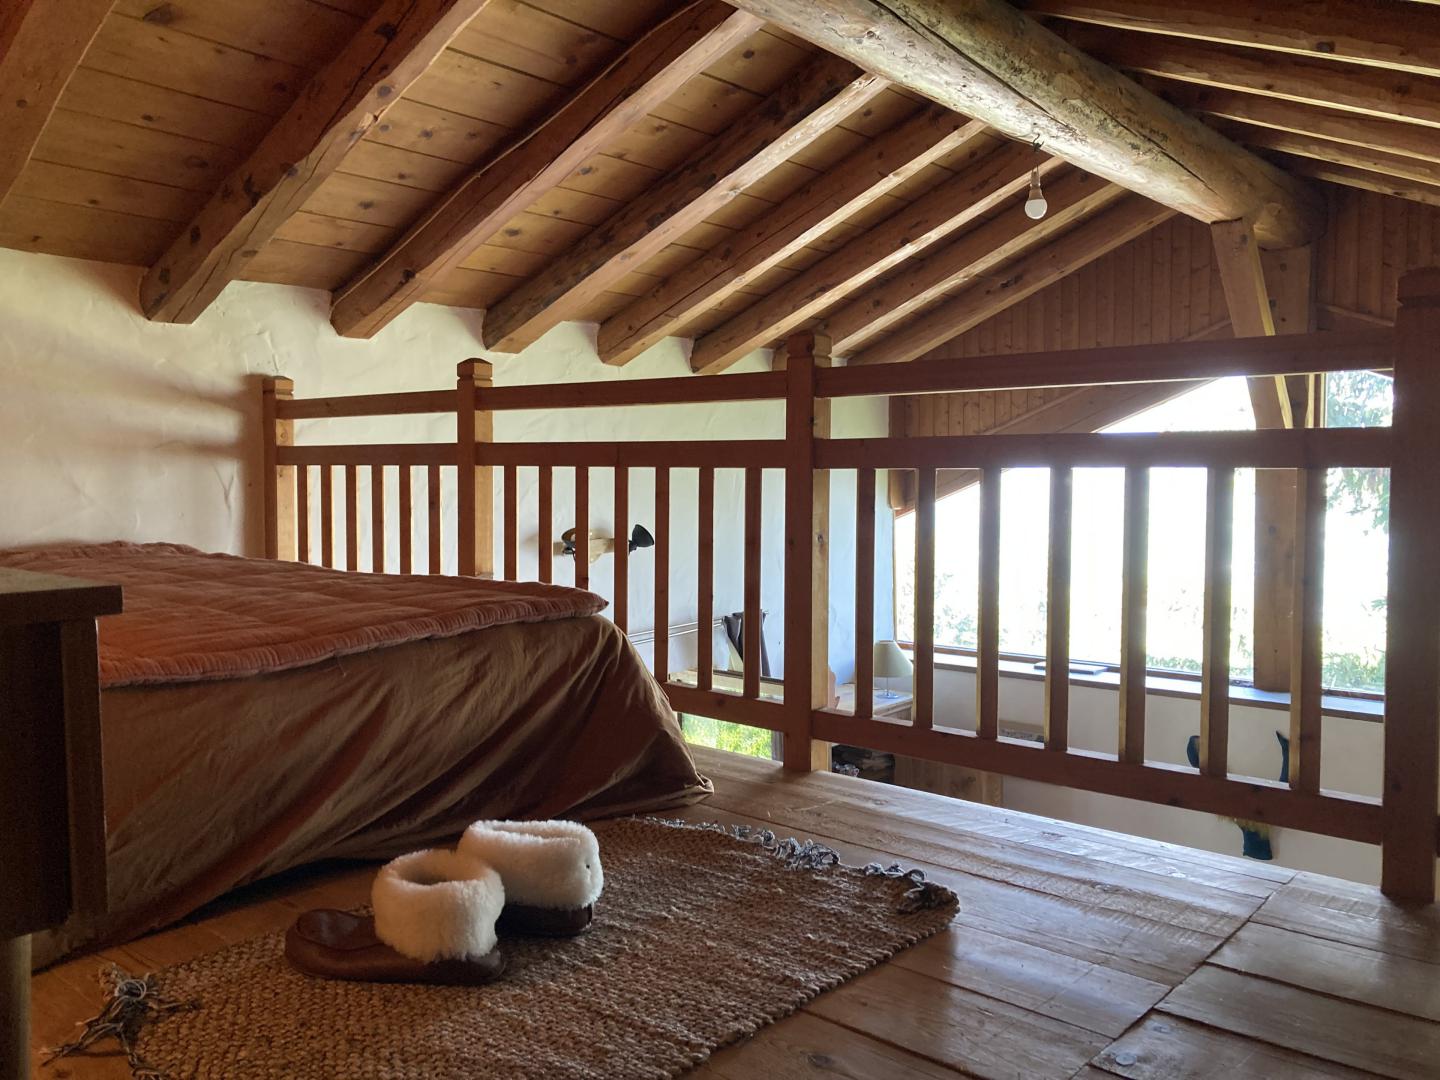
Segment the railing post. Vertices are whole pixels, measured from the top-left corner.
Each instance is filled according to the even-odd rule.
[[[292,400],[294,383],[289,377],[265,377],[262,388],[262,422],[264,525],[264,553],[266,558],[294,561],[297,557],[295,467],[278,465],[278,447],[294,445],[294,420],[278,418],[278,402]]]
[[[494,577],[493,468],[489,465],[476,465],[477,445],[493,442],[493,412],[477,409],[477,391],[489,390],[493,384],[493,365],[483,360],[472,359],[461,362],[457,367],[456,438],[457,457],[458,571],[461,576]]]
[[[1393,456],[1391,473],[1390,542],[1382,832],[1382,890],[1393,899],[1426,903],[1435,901],[1437,790],[1440,786],[1440,577],[1434,570],[1434,549],[1440,530],[1440,344],[1440,267],[1410,272],[1400,280],[1394,356]]]
[[[794,334],[786,342],[785,365],[787,372],[785,502],[785,704],[791,719],[784,738],[784,766],[798,771],[829,770],[830,744],[811,740],[812,711],[829,704],[828,631],[828,543],[830,490],[828,472],[816,475],[814,439],[830,437],[830,402],[814,398],[814,368],[831,364],[829,339],[810,331]]]

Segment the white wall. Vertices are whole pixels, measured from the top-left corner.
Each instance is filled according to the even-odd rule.
[[[373,341],[350,341],[335,334],[327,320],[327,293],[276,285],[237,282],[190,327],[149,323],[136,310],[140,269],[0,249],[0,547],[71,541],[174,540],[209,550],[258,555],[262,548],[258,494],[260,379],[278,373],[295,379],[297,397],[453,387],[457,362],[478,353],[479,312],[417,304]],[[779,402],[497,414],[496,437],[501,440],[723,439],[783,436],[783,406]],[[622,369],[602,364],[593,350],[593,327],[565,323],[519,356],[492,355],[497,385],[689,376],[679,343],[668,339]],[[686,623],[695,618],[696,473],[677,469],[672,477],[671,622]],[[725,469],[716,481],[716,613],[741,609],[741,473]],[[296,428],[299,442],[452,440],[453,418],[403,417],[301,422]],[[783,494],[778,474],[767,474],[762,602],[770,613],[767,638],[777,671],[783,654]],[[832,551],[841,598],[853,587],[854,474],[836,475]],[[887,415],[882,401],[849,398],[835,404],[835,436],[884,435]],[[632,562],[631,629],[652,628],[651,556],[642,550]],[[519,512],[523,576],[533,575],[536,511],[534,470],[522,470]],[[654,528],[652,471],[631,472],[631,518]],[[613,531],[610,474],[596,471],[591,484],[592,528]],[[555,536],[573,523],[571,472],[555,471]],[[848,679],[853,644],[846,619],[832,644],[833,667]],[[591,587],[610,596],[613,560],[604,556],[592,566]],[[877,634],[889,635],[889,584],[877,590]],[[889,566],[889,513],[884,511],[876,561]],[[671,666],[693,663],[693,638],[677,640]],[[758,352],[734,367],[736,372],[762,370],[769,362]],[[555,560],[556,581],[571,581],[568,560]],[[446,538],[445,569],[454,569],[454,536]],[[368,505],[368,480],[361,471],[361,506]],[[445,483],[447,514],[454,497],[452,478]]]

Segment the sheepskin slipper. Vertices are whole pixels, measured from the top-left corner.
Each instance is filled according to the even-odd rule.
[[[498,924],[501,933],[541,936],[573,936],[589,928],[604,883],[598,844],[594,832],[579,823],[567,821],[477,821],[466,830],[457,848],[458,854],[494,868],[503,879],[506,903]]]
[[[305,912],[286,934],[285,951],[288,961],[301,972],[319,977],[357,981],[474,985],[492,981],[504,972],[505,962],[497,943],[497,921],[506,901],[500,874],[481,862],[441,848],[401,856],[381,869],[372,887],[373,918],[329,909]]]

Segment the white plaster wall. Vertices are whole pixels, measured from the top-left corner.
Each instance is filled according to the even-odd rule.
[[[174,540],[210,550],[254,555],[262,550],[258,493],[260,379],[278,373],[295,379],[297,397],[453,387],[457,362],[477,354],[479,313],[418,304],[371,342],[342,339],[329,326],[325,292],[256,283],[234,283],[193,326],[152,325],[136,311],[139,269],[0,249],[0,547],[71,541]],[[710,439],[781,437],[784,407],[779,402],[497,414],[496,437],[501,440]],[[689,376],[679,342],[667,339],[622,369],[603,365],[594,352],[592,327],[565,323],[519,356],[491,355],[497,385]],[[696,476],[694,470],[676,470],[672,477],[671,623],[688,623],[695,618]],[[716,483],[716,613],[741,609],[741,473],[724,469]],[[438,416],[300,422],[300,443],[452,440],[453,420]],[[766,635],[777,671],[783,654],[783,493],[778,474],[767,474],[762,602],[770,614]],[[832,552],[838,602],[848,605],[853,588],[854,474],[836,474]],[[881,401],[850,398],[835,404],[835,436],[884,435],[887,413]],[[642,550],[631,563],[631,631],[653,628],[652,557]],[[522,470],[519,512],[523,578],[534,574],[536,510],[534,470]],[[591,481],[592,528],[613,531],[611,474],[596,470]],[[631,518],[654,527],[652,471],[631,472]],[[574,522],[571,470],[555,471],[555,536]],[[832,663],[843,681],[850,676],[853,643],[847,616],[832,641]],[[613,559],[604,556],[592,566],[591,588],[611,596]],[[890,589],[877,588],[877,636],[890,635]],[[877,563],[889,565],[889,521],[882,493]],[[676,640],[671,667],[693,664],[693,638]],[[735,366],[735,372],[761,370],[769,362],[758,352]],[[455,569],[454,536],[446,537],[443,568]],[[572,581],[569,561],[555,560],[556,581]],[[448,519],[454,501],[453,476],[443,484]],[[393,534],[396,500],[393,479],[388,493]],[[368,478],[361,472],[361,506],[368,506]],[[336,552],[344,551],[342,520],[337,523]],[[390,569],[396,569],[397,547],[392,534]],[[361,551],[369,549],[368,526],[362,527]],[[418,510],[424,475],[416,472]],[[311,516],[318,536],[318,500]]]

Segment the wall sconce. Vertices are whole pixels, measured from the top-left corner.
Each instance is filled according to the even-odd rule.
[[[592,530],[589,537],[589,562],[593,564],[602,554],[613,553],[616,542],[614,538],[600,535]],[[647,548],[655,546],[655,540],[652,534],[641,525],[637,524],[633,527],[627,546],[627,551],[633,552],[640,548]],[[576,553],[576,530],[572,528],[562,533],[561,540],[553,545],[554,554],[574,557]]]

